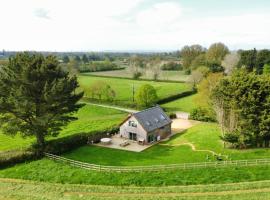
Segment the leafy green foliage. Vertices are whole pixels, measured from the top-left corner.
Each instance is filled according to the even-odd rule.
[[[263,74],[270,74],[270,64],[265,64],[263,68]]]
[[[211,112],[212,111],[206,108],[199,107],[194,109],[193,109],[190,114],[190,119],[201,121],[210,122],[215,122],[216,120],[214,114]]]
[[[91,97],[94,99],[94,98],[98,98],[99,100],[104,99],[107,101],[113,101],[116,95],[115,91],[111,88],[111,86],[104,81],[97,81],[93,83],[90,88]]]
[[[156,91],[154,87],[148,84],[145,84],[141,86],[136,93],[135,97],[137,105],[145,108],[153,106],[157,101],[158,99]]]
[[[52,56],[44,57],[40,54],[35,54],[31,55],[27,53],[18,53],[15,57],[10,59],[8,65],[1,68],[0,75],[0,124],[3,133],[13,135],[19,133],[24,137],[31,136],[35,136],[41,149],[44,147],[45,140],[45,136],[57,136],[64,125],[65,126],[69,122],[76,119],[69,113],[76,112],[82,105],[77,104],[77,103],[83,95],[83,93],[75,93],[75,89],[79,87],[76,77],[71,77],[58,66],[58,62],[56,58]]]
[[[245,147],[249,145],[255,146],[268,146],[270,138],[270,80],[269,76],[261,75],[257,75],[254,73],[248,73],[245,71],[239,71],[231,76],[230,78],[224,78],[213,91],[213,98],[215,106],[217,109],[218,115],[223,114],[220,120],[224,132],[238,136],[238,146]]]

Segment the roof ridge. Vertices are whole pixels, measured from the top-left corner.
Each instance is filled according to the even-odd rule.
[[[158,105],[156,105],[156,106],[148,108],[138,112],[132,114],[137,114],[151,110],[155,108],[160,108],[160,109],[162,108]]]

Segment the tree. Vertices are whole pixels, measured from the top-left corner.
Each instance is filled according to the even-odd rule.
[[[197,86],[203,78],[203,73],[197,70],[193,71],[192,71],[191,75],[188,80],[188,81],[191,85],[194,90],[198,89],[197,88]]]
[[[81,61],[81,59],[77,54],[74,59],[77,63],[80,63]]]
[[[111,88],[111,86],[104,81],[95,81],[90,87],[90,92],[91,98],[95,99],[96,97],[98,100],[102,100],[103,99],[107,101],[113,101],[116,95],[115,91]]]
[[[212,96],[213,104],[217,113],[222,130],[225,135],[223,139],[228,142],[232,141],[232,138],[237,138],[237,146],[242,147],[247,147],[248,145],[255,146],[269,146],[270,136],[270,77],[265,75],[258,75],[254,72],[250,73],[244,70],[241,70],[236,72],[230,77],[222,79],[212,92]],[[230,137],[226,137],[227,134]]]
[[[14,58],[10,58],[8,65],[1,68],[0,73],[0,126],[3,133],[11,135],[15,135],[19,133],[24,137],[28,137],[35,136],[40,152],[44,151],[46,136],[57,136],[60,130],[71,121],[77,119],[70,114],[76,112],[83,104],[77,104],[83,95],[83,92],[77,93],[74,91],[79,87],[76,76],[70,77],[68,72],[63,71],[59,65],[56,57],[52,56],[45,57],[40,54],[18,53]]]
[[[154,56],[156,57],[152,57],[148,60],[147,67],[148,71],[151,73],[152,79],[156,81],[156,79],[157,81],[160,75],[162,70],[161,69],[161,68],[163,64],[160,57],[158,56]]]
[[[63,62],[65,63],[69,63],[70,61],[69,57],[66,55],[63,57]]]
[[[201,54],[195,58],[194,59],[191,64],[191,68],[193,69],[197,69],[199,67],[203,66],[207,66],[206,56],[205,54]]]
[[[261,50],[257,52],[256,61],[256,70],[257,74],[261,74],[263,73],[263,69],[265,64],[270,64],[270,50],[264,49],[262,50]]]
[[[238,65],[240,68],[244,68],[245,69],[249,72],[251,72],[255,69],[257,57],[257,50],[254,48],[253,50],[239,51],[240,55],[240,59]]]
[[[132,75],[133,79],[139,79],[143,74],[143,69],[145,66],[144,60],[141,57],[137,56],[132,56],[129,60],[129,69]]]
[[[87,56],[85,55],[87,54],[83,54],[82,59],[83,63],[85,63],[85,64],[89,62],[89,60]]]
[[[190,46],[185,46],[181,49],[180,54],[182,60],[183,66],[185,69],[189,69],[193,60],[198,56],[203,53],[205,52],[205,48],[204,48],[200,45],[192,45]]]
[[[223,60],[226,55],[227,54],[229,53],[229,49],[228,48],[225,44],[221,43],[215,43],[211,45],[208,50],[206,54],[206,58],[209,64],[210,63],[215,63],[220,65],[222,60]]]
[[[270,64],[265,64],[263,68],[263,74],[270,74]]]
[[[135,95],[135,99],[138,106],[146,108],[149,107],[153,106],[157,101],[158,99],[155,88],[152,86],[148,84],[143,84],[138,90]]]
[[[225,71],[226,74],[231,75],[234,70],[237,66],[239,62],[240,58],[240,55],[237,53],[229,53],[231,54],[227,54],[224,58],[221,64],[224,67]]]

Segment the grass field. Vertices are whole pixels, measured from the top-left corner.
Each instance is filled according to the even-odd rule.
[[[213,123],[201,123],[187,130],[185,133],[176,135],[168,141],[157,144],[152,147],[147,149],[142,152],[132,152],[114,149],[92,146],[84,146],[77,149],[64,155],[65,157],[94,164],[117,166],[130,166],[153,165],[172,164],[194,162],[216,161],[216,159],[210,151],[214,152],[217,154],[221,154],[233,160],[246,159],[269,158],[270,153],[270,149],[260,149],[240,150],[223,148],[223,144],[220,138],[221,133],[217,124]],[[194,151],[187,143],[195,146],[196,150],[207,150],[205,151]]]
[[[186,91],[190,90],[190,86],[184,83],[170,83],[162,82],[146,81],[142,81],[126,79],[109,78],[105,77],[98,77],[83,75],[79,75],[78,78],[80,85],[81,89],[84,90],[86,98],[87,97],[91,97],[89,89],[91,85],[92,84],[97,81],[103,81],[110,85],[115,91],[116,92],[116,96],[115,100],[125,103],[132,103],[132,90],[134,84],[135,92],[141,85],[145,84],[149,84],[152,85],[156,89],[159,100],[160,99],[173,95]]]
[[[126,115],[126,113],[112,109],[104,108],[90,105],[86,105],[82,108],[74,115],[78,117],[78,120],[72,122],[66,127],[62,130],[58,137],[62,137],[68,135],[85,132],[88,132],[98,130],[103,130],[112,126],[119,124]],[[23,139],[18,135],[14,138],[0,133],[0,151],[15,149],[24,148],[30,145],[34,141],[34,138],[29,138]]]
[[[87,185],[65,184],[55,184],[21,180],[7,179],[0,179],[0,195],[2,199],[47,199],[53,200],[64,199],[134,199],[181,199],[194,200],[196,199],[229,200],[268,200],[270,197],[270,181],[260,181],[247,183],[225,184],[204,185],[194,186],[176,186],[170,187],[166,186],[158,187],[128,187],[106,186],[93,186]]]
[[[162,108],[166,109],[166,111],[179,111],[190,112],[197,107],[195,101],[196,95],[197,94],[193,95],[178,99],[179,100],[172,101],[168,103],[160,105],[162,106]]]
[[[180,81],[187,81],[190,75],[186,75],[185,76],[184,71],[162,71],[160,76],[159,79],[160,80]],[[132,78],[132,73],[126,69],[125,69],[123,70],[106,71],[100,72],[91,72],[90,74],[101,76],[114,77],[121,77]],[[143,79],[150,79],[150,81],[153,77],[152,78],[150,74],[146,74],[141,77]]]
[[[247,181],[270,180],[270,170],[269,166],[239,167],[218,168],[183,170],[166,170],[158,172],[128,172],[124,173],[110,172],[97,172],[79,168],[73,167],[63,163],[59,163],[52,160],[42,159],[43,160],[34,161],[27,163],[19,164],[13,167],[0,170],[0,178],[11,178],[22,179],[55,183],[63,183],[99,185],[136,186],[151,186],[174,185],[183,185],[206,184],[230,183]]]

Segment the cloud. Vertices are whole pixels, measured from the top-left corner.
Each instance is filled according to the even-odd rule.
[[[34,12],[34,16],[39,17],[37,18],[51,19],[51,17],[49,15],[49,11],[43,8],[37,8],[39,9],[35,9]]]
[[[67,1],[59,0],[10,0],[1,2],[0,11],[0,19],[6,19],[1,21],[0,42],[0,49],[19,50],[49,50],[58,51],[123,50],[164,50],[168,49],[172,50],[176,50],[187,44],[199,43],[207,47],[212,43],[220,41],[225,43],[231,48],[269,47],[270,23],[270,12],[266,12],[252,11],[252,13],[246,13],[243,11],[236,15],[226,14],[204,15],[208,11],[193,10],[184,6],[178,1],[120,0],[71,0]]]

